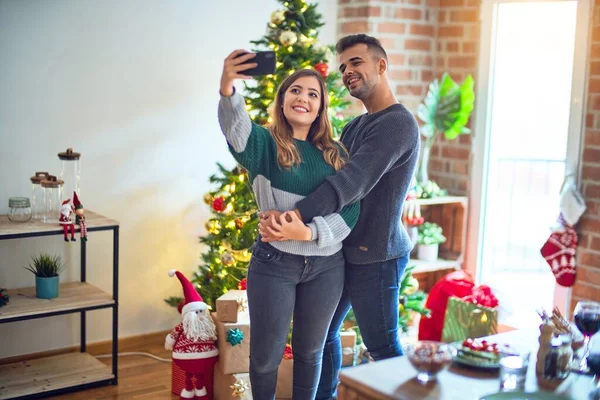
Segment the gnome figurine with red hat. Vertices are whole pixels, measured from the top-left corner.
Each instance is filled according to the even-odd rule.
[[[69,228],[70,228],[71,237],[70,241],[76,241],[74,234],[74,225],[72,220],[71,215],[73,211],[72,207],[70,204],[71,199],[63,200],[60,210],[59,224],[63,227],[64,233],[64,240],[68,242],[69,241],[67,237]]]
[[[204,385],[204,374],[212,369],[218,358],[218,350],[215,343],[217,339],[215,325],[212,320],[206,305],[202,298],[185,276],[178,271],[170,270],[169,276],[177,276],[181,283],[185,299],[185,304],[181,309],[182,320],[165,339],[165,349],[173,351],[172,356],[173,362],[186,373],[185,387],[180,394],[180,399],[208,399],[207,391]]]
[[[75,223],[80,226],[80,232],[81,240],[87,241],[87,228],[85,220],[84,210],[83,206],[79,200],[76,191],[73,194],[73,202],[74,210],[76,217]]]

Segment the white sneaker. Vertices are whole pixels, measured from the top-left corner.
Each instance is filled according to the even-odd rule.
[[[184,388],[181,393],[180,396],[181,399],[193,399],[194,397],[194,392],[193,390],[189,391]]]
[[[195,389],[195,396],[198,397],[202,397],[207,395],[207,391],[205,387],[200,388],[202,389]]]

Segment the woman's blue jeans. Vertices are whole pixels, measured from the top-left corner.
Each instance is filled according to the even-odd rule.
[[[258,241],[253,250],[247,278],[247,290],[250,319],[250,374],[252,394],[255,400],[271,400],[275,398],[278,366],[281,362],[292,317],[293,321],[292,350],[294,359],[293,374],[293,399],[298,400],[313,400],[315,396],[320,375],[324,344],[333,314],[338,306],[344,285],[344,259],[342,251],[327,257],[306,257],[282,252],[267,243]]]
[[[345,283],[343,294],[331,324],[324,349],[321,375],[316,398],[321,399],[330,399],[335,397],[342,357],[342,351],[339,331],[346,315],[352,306],[362,338],[372,357],[377,360],[403,355],[399,338],[398,325],[399,288],[401,279],[409,259],[409,253],[399,258],[378,263],[358,265],[346,262]]]

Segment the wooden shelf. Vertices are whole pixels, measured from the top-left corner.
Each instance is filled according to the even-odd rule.
[[[4,365],[0,365],[0,399],[8,399],[46,393],[66,388],[113,380],[114,376],[111,372],[110,368],[88,353],[69,353],[61,355],[37,359]]]
[[[59,297],[49,300],[36,298],[35,293],[35,287],[8,290],[10,301],[6,306],[0,308],[0,323],[9,322],[16,319],[20,320],[46,316],[49,314],[57,314],[94,308],[112,307],[115,303],[111,295],[99,289],[88,283],[82,282],[70,282],[59,285]]]
[[[25,223],[10,222],[7,215],[0,215],[0,240],[22,237],[43,236],[63,233],[63,229],[58,223],[58,217],[56,223],[46,223],[31,220]],[[87,229],[88,231],[101,230],[106,230],[119,225],[117,221],[108,218],[96,213],[86,210],[85,214]],[[79,231],[79,226],[75,225],[76,231]]]
[[[453,260],[439,259],[435,261],[426,261],[415,259],[410,259],[408,265],[414,265],[416,266],[412,273],[420,273],[451,269],[460,269],[461,263],[457,260]]]
[[[425,199],[417,199],[417,204],[422,205],[428,205],[449,204],[460,203],[466,206],[469,199],[465,196],[441,196],[437,197]]]

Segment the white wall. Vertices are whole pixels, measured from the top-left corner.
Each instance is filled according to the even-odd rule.
[[[9,196],[30,195],[29,176],[42,169],[58,174],[61,166],[56,154],[70,146],[82,154],[82,202],[86,208],[118,220],[121,225],[119,333],[121,337],[170,329],[178,322],[179,315],[162,301],[166,296],[182,294],[178,280],[167,278],[168,269],[176,267],[190,276],[198,264],[202,249],[197,240],[210,213],[201,198],[210,188],[207,178],[216,171],[216,161],[234,166],[220,133],[216,116],[218,82],[223,60],[233,48],[249,48],[249,40],[261,38],[272,10],[279,8],[276,0],[231,0],[215,2],[204,0],[130,0],[117,2],[72,0],[20,1],[0,1],[0,214],[7,213]],[[0,325],[0,358],[78,344],[79,318],[75,315]],[[79,280],[79,244],[65,243],[58,237],[0,241],[0,288],[33,286],[33,276],[23,268],[38,251],[49,251],[62,255],[70,265],[62,281]],[[112,236],[108,233],[90,233],[88,245],[88,281],[107,291],[112,291]],[[88,312],[88,341],[108,340],[111,334],[109,310]],[[321,42],[333,45],[336,38],[337,0],[322,1],[319,8],[328,24],[322,29]]]

